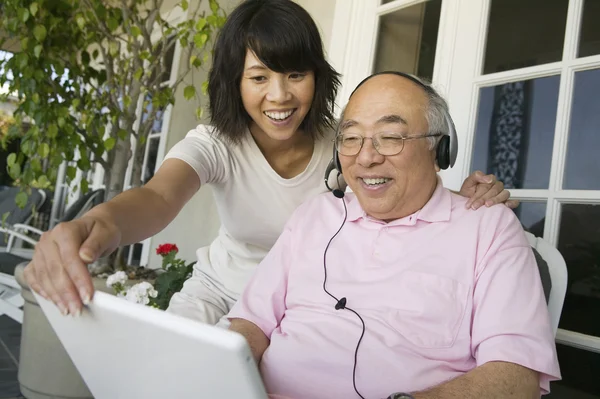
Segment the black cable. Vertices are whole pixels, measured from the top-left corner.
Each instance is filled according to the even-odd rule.
[[[339,299],[329,292],[326,288],[327,275],[326,256],[330,245],[334,238],[339,234],[347,219],[348,214],[345,200],[342,195],[341,199],[344,205],[345,215],[342,223],[336,233],[332,236],[327,245],[323,255],[324,269],[323,291],[336,301],[335,309],[337,310],[346,309],[352,312],[358,317],[362,324],[362,331],[356,347],[354,355],[353,378],[353,385],[356,392],[361,399],[365,399],[358,390],[356,384],[356,376],[357,360],[358,350],[365,333],[365,323],[361,316],[354,310],[346,306],[346,297]]]

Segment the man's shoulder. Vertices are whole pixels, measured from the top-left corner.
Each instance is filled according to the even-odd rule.
[[[342,199],[337,198],[330,192],[325,192],[308,199],[298,206],[290,219],[295,224],[301,223],[310,224],[317,220],[321,221],[332,215],[343,214],[344,210]]]
[[[468,197],[464,197],[456,193],[450,192],[452,203],[452,213],[461,216],[478,219],[484,221],[504,221],[519,222],[514,212],[504,204],[496,204],[488,207],[484,205],[477,209],[467,209],[466,205],[469,199]]]

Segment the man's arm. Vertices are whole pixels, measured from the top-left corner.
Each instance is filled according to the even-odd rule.
[[[499,362],[489,362],[474,369],[464,375],[421,392],[412,393],[415,399],[453,399],[457,398],[466,399],[503,399],[507,398],[522,399],[540,399],[539,373],[522,366],[513,363]]]
[[[268,347],[270,343],[269,339],[260,328],[253,323],[247,320],[238,318],[233,318],[229,329],[243,335],[247,341],[257,364],[259,364],[263,354]]]

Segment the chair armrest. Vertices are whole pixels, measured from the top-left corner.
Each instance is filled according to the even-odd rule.
[[[8,235],[9,237],[9,244],[7,247],[7,252],[10,252],[12,244],[12,239],[17,238],[29,243],[30,244],[34,246],[36,245],[38,241],[33,239],[30,237],[18,232],[8,228],[4,227],[0,227],[0,232],[2,232]]]
[[[30,232],[34,232],[40,236],[44,233],[41,230],[26,224],[17,223],[17,224],[12,225],[12,227],[15,231],[24,230]]]

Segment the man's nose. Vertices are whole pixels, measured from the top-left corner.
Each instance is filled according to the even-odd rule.
[[[291,99],[291,94],[289,91],[287,81],[285,78],[276,78],[270,80],[266,98],[269,101],[277,103],[282,103],[287,101]]]
[[[375,164],[379,164],[384,161],[385,157],[380,154],[376,149],[371,138],[365,138],[362,147],[357,156],[357,163],[364,167],[369,167]]]

